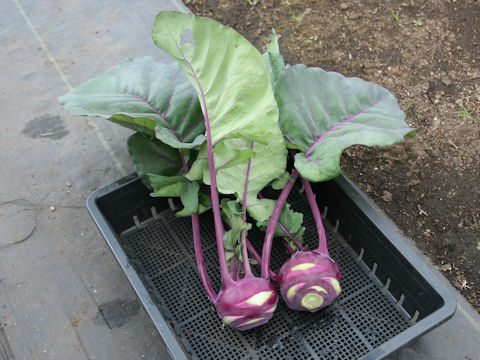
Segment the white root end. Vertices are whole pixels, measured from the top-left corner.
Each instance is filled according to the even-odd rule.
[[[302,298],[301,303],[302,307],[303,307],[309,310],[312,310],[320,308],[323,305],[324,301],[324,297],[316,293],[308,293]]]

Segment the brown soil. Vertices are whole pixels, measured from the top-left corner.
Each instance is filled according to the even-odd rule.
[[[409,0],[397,1],[351,0],[345,1],[295,0],[186,0],[186,4],[194,14],[210,17],[234,28],[263,52],[272,27],[280,37],[280,46],[287,63],[293,64],[300,63],[342,73],[347,76],[357,76],[384,86],[396,95],[407,114],[407,122],[419,130],[416,137],[396,146],[385,148],[352,147],[343,156],[343,168],[419,247],[476,309],[480,311],[480,62],[480,2],[473,0]]]

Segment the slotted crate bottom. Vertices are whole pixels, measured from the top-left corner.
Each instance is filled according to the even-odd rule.
[[[355,252],[329,223],[325,222],[330,255],[338,263],[342,276],[342,293],[335,303],[314,314],[289,310],[280,298],[278,307],[272,320],[265,325],[246,332],[240,332],[223,326],[203,288],[197,272],[192,239],[190,218],[176,218],[171,210],[165,210],[157,216],[123,232],[120,237],[120,244],[143,279],[157,305],[193,359],[358,359],[414,324],[410,317],[383,286]],[[200,216],[203,249],[208,272],[214,287],[218,291],[220,283],[213,222],[210,213]],[[296,194],[289,201],[294,209],[304,213],[304,225],[307,229],[304,236],[306,248],[311,249],[316,247],[316,228],[307,203],[300,195]],[[288,256],[280,241],[275,241],[272,251],[272,269],[277,271]],[[259,231],[250,231],[249,239],[260,251],[263,237]]]

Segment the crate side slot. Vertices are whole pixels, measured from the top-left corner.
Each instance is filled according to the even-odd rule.
[[[99,209],[108,222],[110,226],[118,235],[130,228],[135,224],[132,216],[137,216],[138,222],[141,223],[153,217],[150,208],[153,206],[160,212],[168,208],[168,200],[164,198],[154,198],[149,195],[150,192],[139,179],[125,185],[118,187],[113,191],[97,199],[96,203]]]

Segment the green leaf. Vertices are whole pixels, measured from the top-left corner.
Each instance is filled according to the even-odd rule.
[[[236,256],[236,253],[232,251],[229,251],[225,253],[226,259],[228,264],[230,264],[231,259]],[[233,250],[232,248],[231,250]]]
[[[183,13],[167,11],[161,11],[155,20],[152,36],[156,45],[170,54],[185,72],[198,94],[204,115],[208,114],[212,140],[214,145],[228,138],[243,138],[266,144],[273,131],[277,132],[278,109],[274,97],[265,63],[260,54],[249,42],[234,30],[212,20]]]
[[[150,196],[159,197],[180,197],[185,208],[175,214],[178,216],[190,216],[194,213],[198,212],[200,214],[211,208],[211,200],[209,196],[203,192],[199,191],[199,184],[196,182],[190,184],[186,177],[176,175],[183,173],[183,169],[179,150],[171,147],[156,139],[151,139],[143,133],[135,133],[128,138],[128,148],[131,155],[138,174],[146,185],[153,190]]]
[[[207,170],[208,172],[208,155],[207,144],[203,143],[198,154],[189,171],[185,176],[190,180],[194,181],[198,181],[202,180],[204,175],[204,171]],[[209,184],[209,181],[204,184]]]
[[[290,143],[287,143],[286,145],[287,149],[297,150],[303,152],[307,151],[308,150],[299,145]]]
[[[154,174],[148,174],[149,181],[154,191],[154,192],[150,194],[153,197],[180,197],[185,190],[184,188],[188,180],[183,176],[165,176]]]
[[[182,170],[182,163],[180,157],[179,151],[168,146],[156,139],[152,139],[148,136],[142,133],[135,133],[128,138],[127,144],[129,153],[133,161],[136,171],[147,187],[151,188],[151,187],[147,174],[150,173],[167,176],[178,175]]]
[[[158,125],[155,129],[155,135],[157,139],[170,146],[177,149],[192,149],[200,146],[206,139],[204,135],[199,135],[189,143],[183,142],[179,140],[175,134],[169,129]]]
[[[272,85],[274,85],[276,81],[281,70],[285,69],[285,63],[283,58],[279,50],[278,37],[276,34],[274,29],[272,29],[272,33],[269,37],[270,41],[267,45],[267,51],[263,55],[265,61],[267,66],[268,71]]]
[[[290,234],[294,235],[294,236],[300,233],[303,234],[304,230],[302,226],[303,220],[303,214],[299,212],[296,212],[291,209],[290,204],[286,203],[283,209],[279,219],[280,223],[288,230]],[[277,234],[276,236],[285,236],[283,230],[276,228]]]
[[[298,231],[294,233],[292,233],[292,236],[298,240],[299,240],[299,242],[303,244],[303,240],[302,238],[305,231],[306,230],[304,226],[300,227]],[[288,238],[284,236],[284,238]]]
[[[154,137],[154,126],[164,127],[171,130],[179,142],[188,143],[192,141],[199,135],[205,133],[205,125],[196,93],[181,69],[175,63],[167,65],[158,63],[150,57],[135,59],[127,59],[123,64],[110,68],[102,74],[77,87],[58,99],[67,110],[76,115],[96,116],[107,119],[134,130]]]
[[[285,186],[290,176],[290,174],[289,172],[285,172],[282,176],[275,180],[271,183],[271,187],[275,190],[282,190]]]
[[[236,229],[231,229],[225,232],[224,237],[224,244],[226,249],[233,250],[237,245],[238,244],[241,231],[241,229],[240,229],[234,228]]]
[[[245,39],[232,29],[224,26],[212,20],[176,12],[161,12],[156,18],[152,35],[154,42],[160,47],[172,55],[185,72],[197,92],[214,147],[214,162],[218,191],[224,194],[234,194],[248,209],[248,204],[256,201],[258,192],[269,183],[284,173],[286,164],[286,151],[282,135],[278,126],[278,108],[275,101],[266,65],[260,53]],[[197,160],[187,175],[189,179],[199,180],[203,170],[203,183],[209,184],[209,174],[206,162],[206,147],[202,147]],[[233,223],[233,227],[237,229],[239,215],[224,208],[224,216]],[[225,210],[231,212],[225,216]]]
[[[225,222],[233,229],[239,229],[241,230],[244,226],[242,218],[243,210],[242,212],[241,205],[237,201],[226,198],[223,198],[220,205],[222,212],[222,217]]]
[[[208,195],[204,192],[203,191],[199,191],[199,206],[202,206],[205,210],[211,208],[212,204],[210,196]]]
[[[416,130],[409,127],[405,122],[405,115],[399,107],[396,99],[389,91],[375,84],[356,78],[346,78],[340,74],[316,68],[307,68],[301,64],[281,71],[275,87],[277,100],[280,110],[280,125],[285,135],[285,141],[301,149],[308,149],[303,153],[298,153],[295,158],[295,165],[301,176],[310,181],[326,181],[340,174],[340,155],[345,148],[355,144],[371,146],[378,145],[389,145],[402,141],[404,136],[413,136]]]
[[[291,235],[298,239],[300,239],[305,229],[302,227],[303,219],[303,214],[292,210],[290,204],[285,203],[278,221]],[[275,237],[286,237],[286,235],[282,228],[278,224],[275,230]],[[258,221],[257,226],[264,231],[267,229],[268,223],[268,219],[264,221]],[[271,216],[271,212],[269,216]]]
[[[235,215],[239,215],[241,216],[244,212],[241,207],[241,204],[236,201],[232,200],[226,202],[227,207],[231,213],[231,214]]]
[[[272,29],[272,34],[269,35],[269,39],[270,41],[267,45],[267,52],[273,54],[280,54],[278,41],[278,37],[274,29]]]
[[[198,214],[201,214],[211,209],[211,200],[209,196],[203,192],[204,191],[199,190],[198,195]],[[183,217],[191,216],[194,212],[190,211],[185,207],[183,209],[175,213],[176,216]]]
[[[255,157],[251,158],[246,162],[232,166],[218,168],[217,175],[217,186],[220,193],[227,194],[235,194],[239,202],[243,203],[245,200],[247,209],[250,213],[250,207],[258,205],[257,194],[267,185],[275,179],[284,174],[286,163],[286,150],[280,132],[277,137],[272,134],[269,139],[270,143],[267,145],[241,139],[233,139],[225,140],[225,147],[231,150],[215,154],[215,168],[232,158],[231,151],[240,151],[249,150],[255,152]],[[208,180],[208,167],[204,171],[204,181]],[[247,195],[244,196],[245,189],[247,189]]]
[[[248,212],[250,216],[258,222],[268,221],[273,212],[275,205],[275,201],[270,199],[262,198],[264,199],[256,199],[249,202]]]
[[[197,213],[199,208],[199,184],[196,182],[188,182],[185,186],[183,191],[180,195],[181,201],[184,207],[184,210],[188,211],[191,214]]]
[[[227,169],[236,166],[245,164],[247,160],[255,156],[255,152],[250,149],[236,149],[228,146],[229,142],[218,143],[213,152],[216,154],[215,163],[217,171],[221,169]],[[206,144],[204,144],[201,148],[199,153],[190,170],[186,175],[189,180],[203,180],[205,184],[209,185],[210,181],[209,177],[208,158],[208,154]]]
[[[198,214],[202,214],[207,211],[211,209],[211,204],[210,206],[206,206],[201,203],[200,202],[199,207]]]
[[[221,200],[222,219],[230,226],[231,230],[225,232],[224,237],[224,242],[225,248],[231,250],[235,249],[236,254],[239,255],[240,238],[241,232],[244,228],[248,231],[252,228],[252,224],[248,223],[243,223],[242,217],[243,213],[240,203],[234,200],[225,198]]]
[[[224,142],[220,143],[214,148],[214,152],[217,157],[221,157],[222,161],[218,166],[216,164],[216,170],[225,169],[239,165],[246,164],[247,161],[255,156],[255,152],[250,149],[243,149],[245,148],[237,149],[228,145],[232,143],[229,140]],[[219,164],[219,161],[215,162]]]
[[[175,215],[175,216],[180,217],[188,217],[192,215],[191,211],[190,213],[186,208],[183,208],[183,209],[176,212]]]

